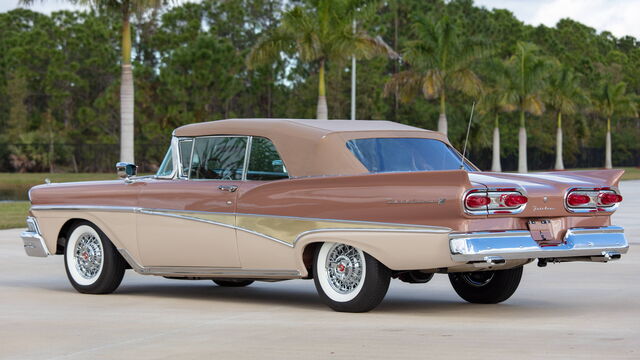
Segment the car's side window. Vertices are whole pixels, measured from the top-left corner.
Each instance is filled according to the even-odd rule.
[[[204,179],[241,180],[244,163],[247,141],[247,137],[203,137],[195,139],[190,165],[190,180]]]
[[[261,137],[253,137],[252,140],[248,169],[246,177],[247,180],[277,180],[289,177],[286,168],[273,143],[268,139]]]
[[[179,177],[188,177],[189,173],[189,167],[191,156],[193,141],[193,139],[181,139],[179,142],[179,152],[181,167]]]

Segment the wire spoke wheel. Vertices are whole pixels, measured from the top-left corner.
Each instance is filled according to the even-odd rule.
[[[68,278],[74,288],[81,293],[100,294],[113,292],[119,285],[124,275],[126,263],[106,235],[94,225],[85,221],[77,223],[70,231],[65,246],[65,266]]]
[[[81,234],[78,242],[76,243],[74,253],[74,260],[75,266],[81,276],[87,279],[91,279],[95,277],[100,273],[103,263],[103,249],[100,241],[91,231]]]
[[[390,270],[370,255],[353,246],[339,243],[325,243],[317,247],[314,258],[313,267],[314,281],[317,291],[324,302],[336,311],[355,312],[364,312],[375,308],[382,300],[387,292],[390,280]]]
[[[329,278],[329,283],[334,290],[341,294],[348,294],[356,290],[363,279],[364,271],[364,254],[351,246],[340,244],[335,244],[330,250],[326,262],[325,269]]]

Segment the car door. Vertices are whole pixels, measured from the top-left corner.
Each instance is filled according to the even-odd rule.
[[[140,209],[137,222],[138,241],[144,266],[181,267],[214,267],[223,268],[240,266],[236,241],[235,218],[237,191],[242,179],[248,139],[243,136],[209,136],[192,139],[179,139],[179,154],[172,159],[180,159],[177,174],[165,179],[159,178],[147,180],[140,194]]]

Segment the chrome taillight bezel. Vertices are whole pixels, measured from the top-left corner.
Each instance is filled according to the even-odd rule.
[[[466,200],[469,195],[484,194],[492,199],[493,204],[495,201],[495,195],[499,194],[502,195],[509,195],[507,194],[519,195],[527,197],[526,191],[523,188],[517,187],[503,188],[473,188],[466,191],[463,195],[461,200],[463,209],[467,215],[507,215],[518,214],[524,211],[527,205],[527,203],[513,207],[507,207],[503,206],[498,208],[490,208],[491,205],[487,205],[482,209],[471,209],[467,207]]]
[[[565,209],[569,212],[574,213],[589,213],[612,212],[616,211],[619,206],[620,202],[610,205],[600,205],[596,202],[601,193],[608,192],[620,195],[618,188],[614,187],[587,188],[583,187],[572,187],[565,192],[563,201]],[[573,193],[581,193],[590,197],[591,199],[590,203],[584,205],[574,206],[569,205],[568,200],[569,195]]]

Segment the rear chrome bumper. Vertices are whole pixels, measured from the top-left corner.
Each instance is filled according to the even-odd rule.
[[[50,254],[46,246],[44,239],[41,235],[39,229],[36,219],[33,217],[28,217],[26,221],[27,221],[27,231],[22,232],[20,235],[23,241],[25,251],[28,256],[41,257],[46,257]]]
[[[541,247],[531,236],[529,231],[476,232],[472,233],[453,233],[449,235],[451,256],[454,261],[460,262],[484,264],[488,266],[503,264],[506,260],[541,259],[547,259],[551,261],[606,261],[618,259],[623,254],[627,252],[629,246],[624,234],[624,228],[616,226],[609,226],[605,227],[585,228],[573,228],[568,230],[561,245]]]

